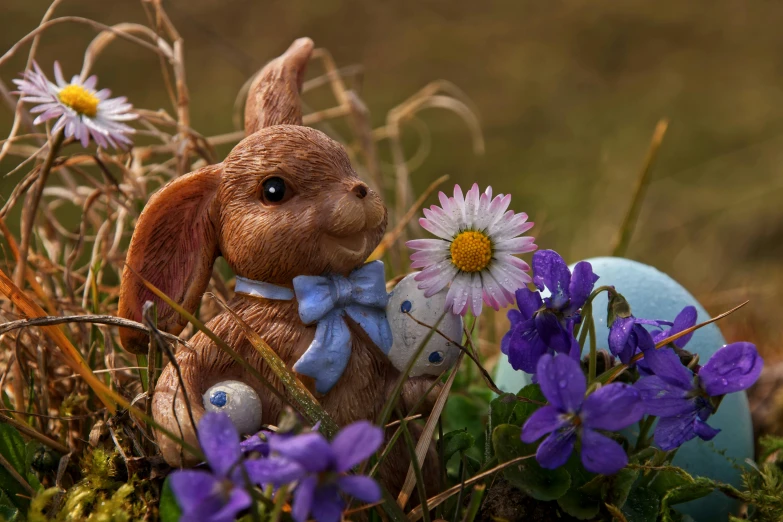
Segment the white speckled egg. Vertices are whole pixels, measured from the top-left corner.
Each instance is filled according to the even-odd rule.
[[[260,430],[262,419],[262,405],[259,397],[253,388],[243,382],[232,380],[226,380],[218,383],[209,388],[203,395],[203,404],[206,411],[211,412],[222,412],[228,415],[240,434],[255,434]]]
[[[419,346],[431,329],[414,321],[410,316],[428,325],[434,325],[444,310],[447,291],[443,290],[429,298],[424,298],[424,292],[417,288],[418,282],[414,280],[415,273],[404,277],[394,288],[387,305],[387,316],[393,335],[393,345],[388,355],[395,367],[403,372]],[[430,339],[409,374],[412,377],[423,375],[438,375],[455,364],[460,349],[436,333]],[[462,316],[447,312],[437,329],[454,341],[461,342],[462,336]]]

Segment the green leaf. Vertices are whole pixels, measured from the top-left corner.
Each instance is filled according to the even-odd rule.
[[[597,476],[584,469],[577,454],[573,453],[564,467],[571,478],[571,487],[557,502],[561,509],[571,516],[582,520],[593,519],[600,510],[603,493],[608,486],[607,482],[598,480]],[[600,495],[591,493],[588,484],[598,485]]]
[[[161,522],[179,522],[182,512],[171,489],[169,475],[164,482],[160,500],[159,509],[160,518]]]
[[[39,449],[43,448],[43,445],[35,441],[29,441],[25,447],[25,467],[24,465],[25,472],[23,476],[26,478],[30,486],[36,491],[42,488],[37,476],[34,474],[32,464]]]
[[[606,500],[618,508],[622,508],[626,502],[632,487],[636,481],[639,475],[639,471],[625,468],[611,477],[610,486]]]
[[[26,443],[15,428],[5,423],[0,423],[0,453],[23,479],[28,473],[26,457]],[[29,492],[5,467],[0,466],[0,489],[5,492],[11,503],[21,511],[26,512],[29,506]]]
[[[504,470],[504,477],[513,485],[537,500],[546,501],[558,499],[566,493],[571,482],[568,472],[562,468],[551,470],[542,468],[535,459],[531,458],[521,462]],[[508,424],[503,424],[493,429],[492,440],[494,450],[500,462],[505,462],[521,456],[534,454],[537,446],[523,443],[520,438],[521,427]]]
[[[652,490],[645,488],[637,488],[631,491],[624,505],[621,510],[627,521],[628,522],[655,522],[657,518],[660,501],[659,496]]]
[[[475,441],[474,437],[467,432],[467,428],[460,430],[455,430],[445,434],[441,442],[443,445],[444,461],[448,461],[451,457],[457,453],[463,453],[474,446]]]
[[[671,467],[660,471],[650,485],[650,489],[654,491],[663,501],[666,506],[674,505],[704,497],[715,489],[715,483],[708,479],[700,477],[694,478],[680,468]]]

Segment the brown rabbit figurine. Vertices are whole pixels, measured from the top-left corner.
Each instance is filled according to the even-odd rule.
[[[298,276],[329,276],[342,285],[355,270],[368,270],[365,261],[383,237],[387,221],[386,209],[379,196],[357,177],[342,146],[318,130],[302,126],[299,94],[304,70],[313,48],[313,41],[303,37],[261,71],[250,88],[245,114],[246,136],[220,164],[208,166],[172,181],[151,197],[138,222],[129,249],[121,287],[119,315],[140,322],[144,302],[157,302],[159,328],[178,335],[186,321],[145,288],[133,270],[175,299],[191,312],[199,305],[218,255],[224,257],[242,285],[228,305],[269,344],[289,367],[293,367],[339,425],[377,417],[399,374],[379,345],[387,344],[389,331],[357,331],[357,323],[350,324],[341,357],[324,359],[337,366],[331,373],[320,367],[302,369],[306,363],[295,364],[310,350],[319,350],[320,324],[303,324],[299,291],[293,280]],[[260,399],[265,423],[276,423],[282,407],[282,402],[200,332],[177,355],[186,390],[181,390],[172,364],[166,366],[155,388],[152,410],[156,421],[191,444],[197,444],[194,428],[189,419],[183,392],[188,394],[196,423],[205,412],[201,397],[216,383],[232,380],[251,386]],[[246,339],[234,320],[224,312],[207,325],[282,392],[282,384]],[[399,491],[410,461],[404,446],[397,443],[381,471],[382,480],[392,492]],[[164,459],[173,466],[196,464],[190,455],[165,436],[157,437]],[[400,399],[407,411],[433,383],[433,377],[410,378]],[[148,340],[142,332],[121,330],[122,345],[133,353],[146,353]],[[425,467],[429,484],[437,483],[437,459],[429,456]],[[332,322],[342,329],[351,322]]]

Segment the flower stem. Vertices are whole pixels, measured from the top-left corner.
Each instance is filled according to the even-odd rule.
[[[278,522],[280,518],[282,511],[288,497],[288,485],[282,485],[278,491],[275,500],[274,507],[270,513],[269,518],[270,522]]]
[[[588,374],[589,378],[588,382],[592,383],[596,379],[597,369],[597,354],[596,337],[594,320],[591,317],[587,328],[589,333],[590,343],[589,361]]]
[[[616,241],[613,249],[612,255],[616,257],[624,257],[633,234],[647,187],[650,181],[650,175],[659,149],[667,129],[668,125],[668,120],[662,118],[658,123],[655,129],[642,171],[640,173],[632,200],[618,233]]]
[[[649,431],[656,419],[656,417],[652,415],[648,415],[640,424],[640,431],[634,449],[635,453],[647,446],[647,435]]]

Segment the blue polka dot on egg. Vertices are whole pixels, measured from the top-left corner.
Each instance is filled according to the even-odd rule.
[[[429,358],[428,358],[430,363],[437,364],[443,361],[443,356],[441,352],[437,351],[434,352],[430,353]]]
[[[227,402],[227,395],[225,391],[219,390],[212,393],[210,397],[210,403],[217,407],[224,407]]]
[[[412,310],[412,305],[410,301],[406,300],[401,303],[401,304],[400,308],[402,313],[408,313]]]

